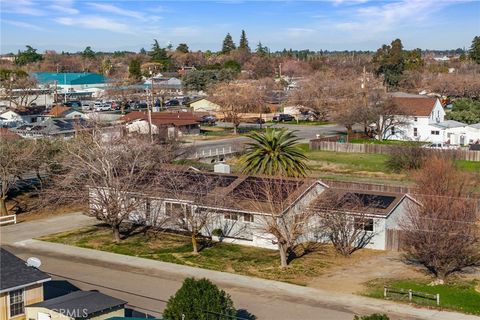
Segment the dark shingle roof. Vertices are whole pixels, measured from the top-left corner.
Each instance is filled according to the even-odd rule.
[[[5,292],[11,289],[25,286],[50,280],[50,276],[47,274],[35,268],[27,266],[25,262],[8,251],[4,248],[0,248],[1,253],[0,258],[0,292]]]
[[[76,291],[59,297],[30,305],[29,307],[41,307],[53,310],[57,310],[63,314],[71,314],[76,310],[84,310],[89,315],[99,314],[106,311],[124,306],[127,302],[104,294],[96,291]]]

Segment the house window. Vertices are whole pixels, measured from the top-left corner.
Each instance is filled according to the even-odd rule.
[[[365,230],[363,231],[368,231],[373,232],[374,228],[374,223],[373,219],[358,218],[354,218],[354,226],[356,230],[361,229]]]
[[[10,317],[13,317],[24,314],[24,289],[20,289],[9,292],[9,301]]]
[[[167,216],[173,216],[181,214],[181,215],[185,215],[187,211],[187,205],[182,203],[178,203],[166,202],[165,205],[165,212]]]
[[[395,127],[392,127],[391,130],[391,135],[395,135]]]
[[[441,132],[437,131],[432,130],[431,133],[433,135],[439,135],[440,133]]]
[[[417,122],[418,121],[418,117],[414,117],[414,121]]]
[[[236,220],[234,221],[238,220],[238,215],[234,213],[225,213],[224,215],[224,219],[229,220]]]
[[[413,130],[413,134],[416,138],[418,135],[418,128],[414,128]]]
[[[244,214],[244,221],[247,222],[254,222],[254,216],[251,214]]]

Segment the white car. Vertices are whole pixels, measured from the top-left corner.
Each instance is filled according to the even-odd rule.
[[[442,143],[434,143],[430,144],[422,146],[423,148],[432,149],[450,150],[455,150],[460,148],[459,146],[455,145],[446,144]]]
[[[97,101],[96,103],[95,101],[94,107],[95,111],[107,111],[111,110],[111,106],[107,104],[102,103]]]

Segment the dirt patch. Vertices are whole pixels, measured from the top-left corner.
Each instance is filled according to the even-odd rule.
[[[360,256],[354,257],[361,251],[349,258],[340,258],[344,260],[328,269],[309,283],[308,285],[312,287],[341,292],[346,293],[359,293],[365,291],[365,282],[379,278],[427,278],[426,274],[421,269],[404,263],[401,258],[400,254],[396,252],[381,252],[367,256]]]

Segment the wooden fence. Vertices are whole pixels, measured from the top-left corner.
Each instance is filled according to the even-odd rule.
[[[312,139],[310,142],[310,150],[316,150],[351,153],[366,153],[389,154],[393,148],[410,148],[406,146],[392,145],[370,144],[342,143],[331,141],[325,141],[322,139]],[[439,152],[446,153],[448,152],[454,154],[455,158],[461,160],[476,161],[480,161],[480,151],[464,150],[443,150],[427,149],[428,151],[433,152]]]
[[[376,192],[399,193],[412,193],[413,189],[408,186],[394,185],[382,184],[378,184],[362,182],[352,182],[342,181],[327,179],[322,178],[321,181],[331,187],[339,189],[356,190],[369,191]]]
[[[389,251],[401,251],[404,249],[405,243],[404,241],[405,237],[405,232],[402,230],[391,229],[387,229],[385,235],[385,249]]]
[[[408,294],[408,301],[412,301],[414,297],[435,301],[437,306],[440,306],[440,294],[432,294],[423,292],[419,292],[408,289],[398,288],[400,289],[384,286],[384,296],[385,300],[387,298],[389,293],[391,293],[402,296],[407,296]]]

